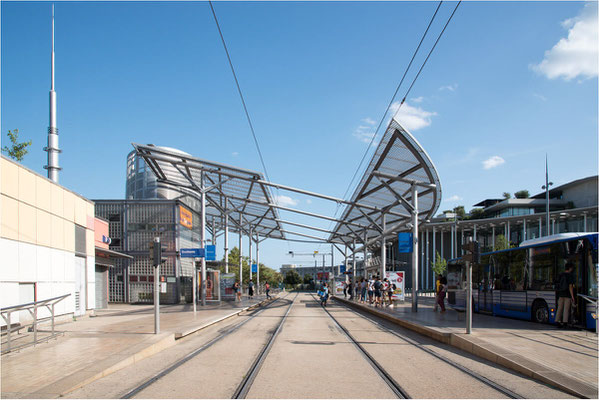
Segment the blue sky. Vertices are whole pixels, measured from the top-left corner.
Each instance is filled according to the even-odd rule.
[[[597,3],[567,2],[463,2],[397,117],[425,148],[438,169],[444,193],[440,211],[462,204],[469,211],[477,201],[524,189],[537,194],[544,183],[545,153],[549,158],[550,178],[556,185],[597,173],[597,108]],[[125,159],[132,142],[151,143],[182,149],[198,157],[261,171],[259,159],[209,7],[207,2],[56,2],[56,84],[61,153],[60,183],[90,199],[125,197]],[[374,121],[377,125],[438,2],[214,2],[214,6],[242,87],[272,181],[339,197],[343,195],[372,134]],[[3,144],[8,130],[18,128],[22,139],[33,139],[32,147],[23,164],[44,175],[48,105],[51,20],[51,2],[1,2],[1,127]],[[273,268],[296,260],[284,255],[290,250],[308,252],[320,247],[271,241],[261,246],[261,260]],[[456,3],[444,2],[414,65],[418,68]],[[336,205],[281,192],[290,197],[281,201],[309,211],[332,215]],[[326,223],[295,217],[296,221],[327,227]],[[398,95],[400,100],[408,86],[404,84]]]

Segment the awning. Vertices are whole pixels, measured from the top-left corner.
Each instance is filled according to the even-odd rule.
[[[99,265],[110,267],[115,266],[116,262],[116,259],[120,258],[133,259],[133,257],[129,255],[112,250],[99,247],[95,246],[95,263]]]

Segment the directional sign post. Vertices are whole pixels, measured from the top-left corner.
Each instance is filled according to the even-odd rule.
[[[200,258],[204,257],[204,253],[205,253],[203,248],[181,248],[180,251],[180,257],[183,258]]]
[[[205,257],[206,261],[215,261],[216,259],[216,246],[214,245],[208,245],[206,246]]]
[[[466,324],[466,333],[471,335],[472,325],[472,263],[480,263],[480,247],[478,241],[470,241],[462,246],[462,249],[468,253],[463,255],[462,259],[466,261],[467,275],[467,281]]]

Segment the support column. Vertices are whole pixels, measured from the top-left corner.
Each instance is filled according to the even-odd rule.
[[[243,294],[243,275],[242,271],[243,267],[242,258],[243,258],[242,245],[242,240],[243,236],[242,227],[243,226],[242,221],[242,215],[240,212],[239,219],[239,281],[241,294]]]
[[[206,237],[206,217],[205,213],[206,199],[206,195],[204,189],[204,175],[202,171],[201,178],[201,191],[202,189],[201,198],[201,235],[200,239],[201,243],[201,248],[205,249]],[[201,305],[204,306],[206,305],[206,261],[205,257],[201,257]]]
[[[353,265],[352,272],[353,270],[352,279],[352,292],[350,295],[351,298],[354,298],[355,289],[356,281],[356,276],[357,272],[356,267],[356,252],[355,254],[356,246],[356,241],[354,238],[353,245],[352,253],[353,259]]]
[[[224,242],[224,251],[225,269],[225,273],[229,273],[229,262],[228,258],[229,254],[228,240],[229,232],[229,225],[228,227],[229,216],[227,212],[225,215],[225,221]]]
[[[260,235],[256,234],[256,254],[257,274],[256,294],[260,294],[260,269],[259,264],[260,266],[259,259],[259,236]]]
[[[433,245],[432,243],[433,250],[432,254],[433,262],[436,263],[437,259],[436,255],[437,251],[436,246],[436,229],[433,225],[432,237],[433,235]],[[433,276],[433,285],[436,281],[436,277]]]
[[[510,237],[511,231],[510,222],[508,219],[506,226],[506,236],[508,247],[509,249],[510,241]]]
[[[412,185],[412,196],[413,210],[412,214],[413,234],[413,241],[412,264],[412,311],[417,313],[418,301],[417,295],[418,293],[418,267],[419,250],[418,235],[418,191],[416,185]]]
[[[344,248],[344,264],[346,269],[346,273],[349,269],[347,253],[347,245],[345,245]]]
[[[476,241],[477,241],[477,226],[478,225],[474,224],[473,229],[473,240]]]
[[[248,238],[249,246],[249,279],[251,280],[253,279],[252,262],[252,244],[253,240],[252,235],[252,228],[250,225],[249,230]]]
[[[552,235],[555,234],[555,219],[551,219],[551,233]]]
[[[425,261],[426,281],[426,288],[428,291],[429,287],[429,277],[430,273],[429,272],[430,268],[429,253],[429,240],[430,232],[427,228],[426,233],[426,240]]]
[[[384,233],[386,229],[386,217],[383,213],[382,220],[382,226],[383,232],[381,235],[381,266],[380,270],[381,280],[385,279],[386,265],[386,246]]]
[[[451,257],[452,259],[455,258],[454,255],[454,251],[456,247],[455,242],[455,237],[457,236],[455,230],[455,225],[452,225],[450,228],[451,249]]]
[[[446,258],[444,256],[443,235],[444,237],[443,232],[444,234],[443,230],[440,230],[440,255],[442,259]]]
[[[464,254],[464,250],[463,252],[462,245],[466,244],[464,242],[464,229],[462,226],[461,233],[461,237],[459,249],[460,249],[460,256],[463,256]]]
[[[215,218],[213,215],[212,220],[212,245],[216,245],[216,231]]]
[[[583,213],[583,232],[587,232],[587,214],[585,213]]]
[[[367,267],[366,263],[367,257],[367,231],[366,229],[364,233],[363,250],[363,273],[365,278],[367,274],[366,273]]]
[[[527,240],[526,236],[527,232],[526,227],[526,219],[523,219],[523,238],[522,242],[523,241]]]
[[[493,225],[492,230],[492,251],[495,251],[495,228]]]
[[[542,237],[542,219],[540,216],[539,221],[539,238]]]

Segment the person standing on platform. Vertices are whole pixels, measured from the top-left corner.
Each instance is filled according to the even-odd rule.
[[[443,275],[438,274],[436,278],[435,291],[435,298],[434,311],[436,312],[438,308],[438,300],[440,285],[441,285],[440,280],[442,276]]]
[[[344,282],[343,286],[344,298],[347,298],[348,292],[347,294],[348,290],[348,283],[346,282]]]
[[[447,278],[441,275],[439,281],[439,287],[438,291],[436,304],[441,308],[441,313],[443,313],[447,310],[445,310],[444,300],[446,296],[447,288]]]
[[[240,302],[241,300],[241,294],[239,282],[240,281],[236,281],[233,286],[233,290],[235,294],[236,300]]]
[[[367,288],[367,283],[365,279],[363,277],[360,282],[360,301],[365,304]]]
[[[375,306],[376,307],[380,306],[381,304],[382,293],[383,285],[378,276],[375,279],[374,286]]]
[[[254,291],[254,284],[252,280],[250,280],[248,284],[248,295],[250,299],[253,299]]]
[[[572,272],[574,268],[573,263],[569,262],[565,266],[565,271],[560,274],[558,278],[556,295],[558,299],[558,305],[556,318],[556,322],[560,328],[566,328],[568,325],[571,304],[575,304],[574,289],[574,278]]]
[[[369,304],[372,304],[374,300],[374,280],[371,275],[371,277],[368,281],[367,286],[367,290],[368,294]]]

